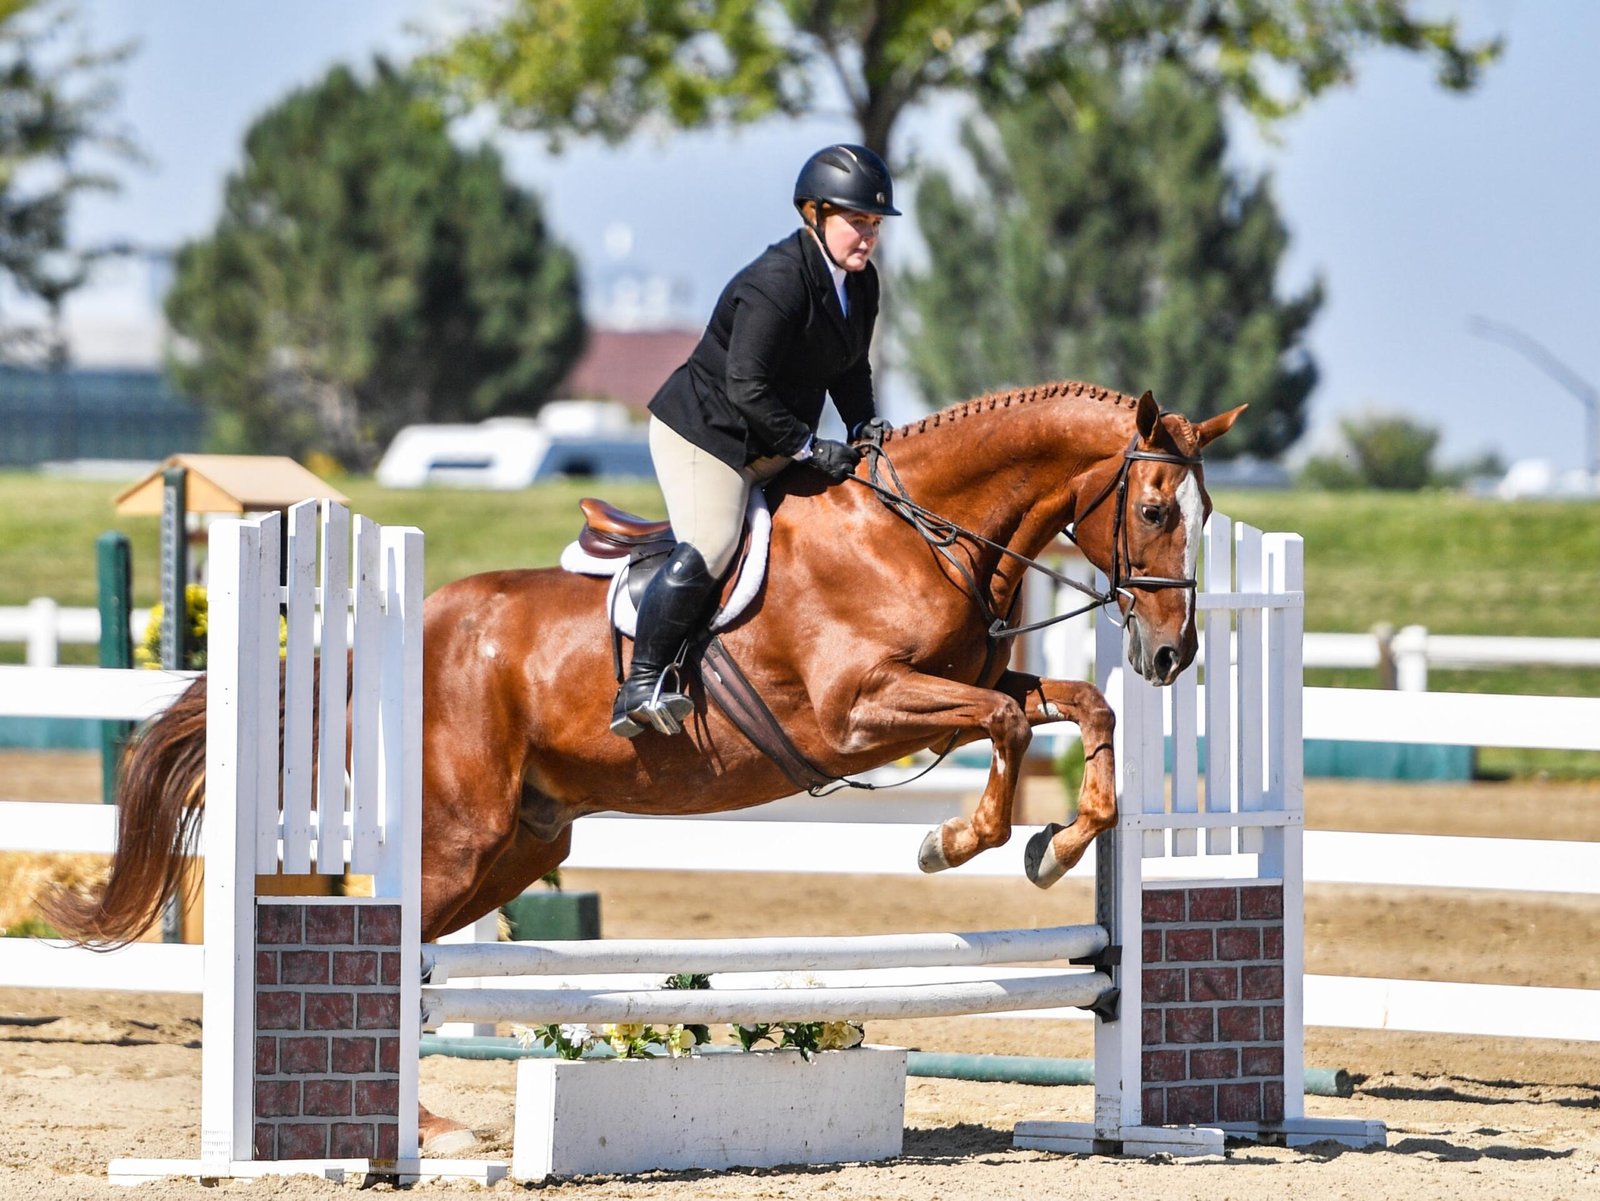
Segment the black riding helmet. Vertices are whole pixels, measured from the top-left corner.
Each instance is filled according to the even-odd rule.
[[[797,208],[805,201],[809,200],[859,212],[888,216],[902,215],[893,205],[893,183],[888,167],[877,154],[864,146],[849,144],[835,144],[813,154],[803,166],[795,184],[794,203]]]
[[[793,202],[798,210],[807,201],[817,202],[818,208],[809,223],[829,261],[834,262],[822,233],[820,205],[827,204],[842,209],[884,216],[902,215],[893,205],[893,182],[888,168],[880,156],[866,147],[853,144],[834,144],[815,153],[804,164],[796,181]]]

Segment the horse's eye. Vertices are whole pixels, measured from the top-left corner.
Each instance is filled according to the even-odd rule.
[[[1141,506],[1141,517],[1152,526],[1161,526],[1164,522],[1164,510],[1162,506],[1151,504]]]

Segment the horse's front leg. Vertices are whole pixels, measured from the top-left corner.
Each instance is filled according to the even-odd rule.
[[[1085,682],[1048,679],[1007,670],[995,687],[1018,702],[1031,726],[1065,720],[1078,724],[1086,758],[1075,820],[1068,826],[1051,823],[1029,840],[1023,867],[1029,879],[1041,888],[1049,887],[1077,864],[1096,837],[1116,824],[1117,811],[1113,740],[1115,715],[1099,689]]]
[[[962,865],[981,851],[1002,845],[1010,838],[1018,768],[1032,736],[1029,722],[1018,699],[1002,693],[900,668],[888,671],[863,689],[848,709],[847,728],[835,733],[840,746],[857,747],[907,742],[912,737],[926,745],[938,744],[954,733],[968,738],[987,737],[995,749],[985,790],[971,818],[952,818],[928,834],[918,854],[918,864],[927,873]]]

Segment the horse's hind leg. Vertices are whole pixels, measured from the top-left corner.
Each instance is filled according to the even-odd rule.
[[[473,893],[467,896],[446,923],[442,933],[461,928],[519,896],[527,887],[560,865],[570,853],[572,833],[569,825],[553,839],[544,841],[520,827],[512,844],[499,857]]]
[[[1085,753],[1085,768],[1075,820],[1068,826],[1052,823],[1031,838],[1025,852],[1024,867],[1028,878],[1042,889],[1050,886],[1076,865],[1096,836],[1115,825],[1117,814],[1113,742],[1115,715],[1097,687],[1084,682],[1047,679],[1008,670],[995,687],[1018,700],[1031,726],[1058,721],[1072,721],[1079,726]]]
[[[540,840],[519,827],[515,840],[496,860],[473,892],[464,898],[453,914],[442,922],[443,927],[423,936],[429,941],[497,909],[562,862],[570,852],[571,828],[567,828],[551,841]],[[433,1113],[419,1104],[418,1124],[419,1142],[423,1153],[436,1156],[459,1154],[476,1144],[476,1136],[465,1124]]]

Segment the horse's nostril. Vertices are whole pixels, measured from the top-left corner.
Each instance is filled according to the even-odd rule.
[[[1164,646],[1158,649],[1154,657],[1154,666],[1158,678],[1165,680],[1174,675],[1178,662],[1178,656],[1176,650],[1169,646]]]

